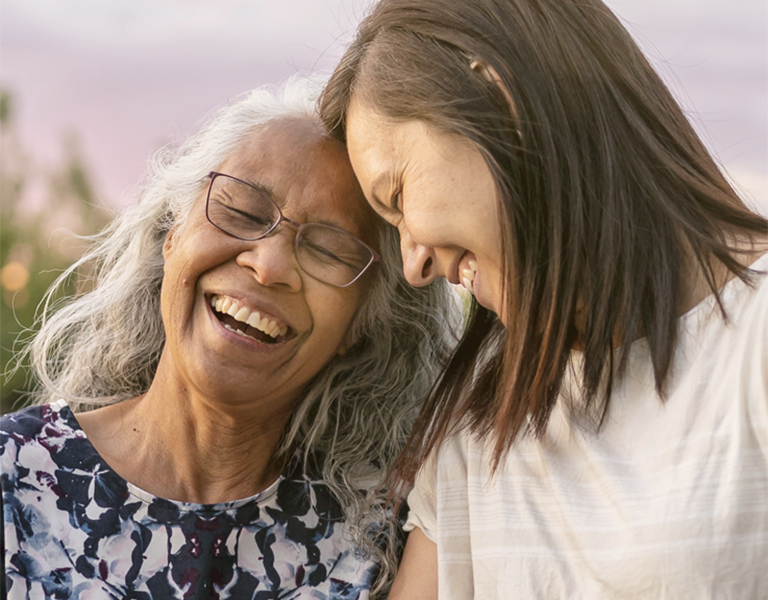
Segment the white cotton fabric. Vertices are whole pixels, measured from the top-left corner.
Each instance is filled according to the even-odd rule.
[[[645,340],[633,343],[629,371],[612,396],[610,413],[599,434],[569,415],[562,397],[541,440],[525,437],[515,444],[495,478],[490,477],[490,446],[463,433],[449,440],[422,470],[409,497],[411,511],[406,529],[418,527],[438,546],[439,599],[569,599],[610,600],[661,599],[768,599],[768,277],[759,275],[754,289],[735,278],[724,287],[722,295],[730,321],[723,321],[712,296],[681,317],[679,342],[665,404],[658,399]],[[755,269],[768,271],[768,254],[751,265]]]

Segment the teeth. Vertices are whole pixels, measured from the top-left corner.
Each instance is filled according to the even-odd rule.
[[[469,268],[463,268],[461,271],[461,282],[464,288],[468,290],[470,293],[474,293],[473,285],[477,270],[477,263],[473,260],[468,260]]]
[[[267,319],[263,319],[260,325],[263,331],[264,331],[269,335],[273,336],[274,337],[273,333],[273,329],[275,325],[274,323],[267,320]]]
[[[251,337],[247,335],[247,334],[224,323],[224,327],[230,331],[244,337]]]
[[[257,311],[251,311],[247,306],[240,306],[238,302],[226,296],[213,296],[211,300],[212,307],[218,312],[230,315],[237,321],[245,323],[250,326],[259,330],[274,338],[285,335],[289,327],[267,316],[263,316]],[[225,324],[225,328],[236,333],[249,337],[244,333]]]
[[[473,286],[473,282],[475,274],[475,271],[470,269],[463,269],[462,272],[461,283],[468,291],[472,292],[474,291]]]

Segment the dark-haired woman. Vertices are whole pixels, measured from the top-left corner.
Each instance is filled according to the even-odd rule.
[[[418,287],[441,277],[463,285],[474,297],[471,320],[461,345],[425,407],[395,472],[401,485],[416,484],[409,498],[411,532],[392,598],[676,598],[768,598],[768,221],[748,209],[714,163],[667,89],[610,10],[597,0],[381,0],[365,20],[323,94],[321,112],[326,123],[348,146],[353,167],[372,208],[399,230],[406,278]]]

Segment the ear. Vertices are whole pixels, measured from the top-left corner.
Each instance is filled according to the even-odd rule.
[[[487,81],[495,85],[502,93],[507,102],[510,111],[515,121],[519,123],[517,107],[509,90],[493,66],[483,59],[479,58],[475,58],[470,63],[470,68],[474,71],[479,74]]]

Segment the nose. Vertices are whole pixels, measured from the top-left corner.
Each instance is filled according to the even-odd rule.
[[[412,285],[416,287],[424,286],[430,283],[439,276],[437,269],[435,252],[433,248],[416,243],[406,229],[402,227],[400,229],[400,239],[401,251],[403,262],[403,270],[406,280]]]
[[[236,264],[251,271],[256,280],[262,285],[267,286],[282,285],[292,291],[299,291],[303,285],[299,266],[296,258],[294,245],[295,233],[292,228],[281,225],[277,231],[264,238],[255,241],[245,242],[246,246],[236,257]]]

